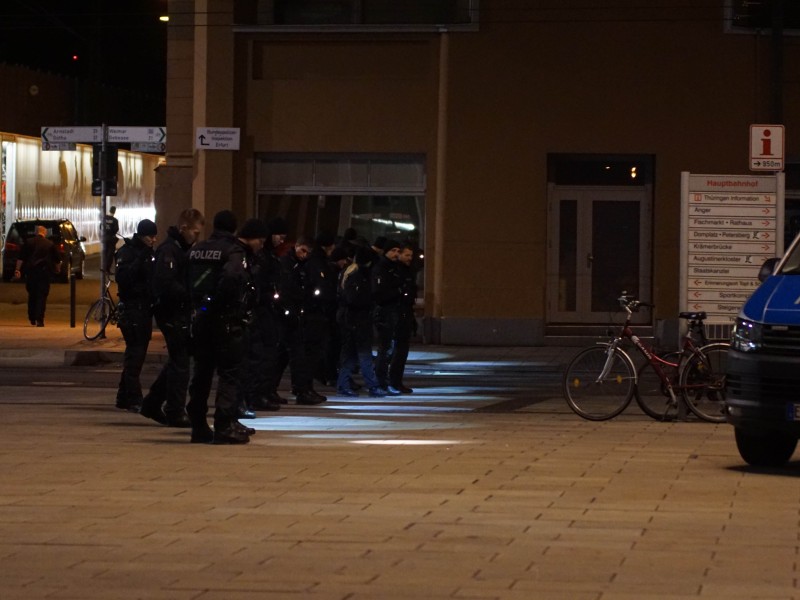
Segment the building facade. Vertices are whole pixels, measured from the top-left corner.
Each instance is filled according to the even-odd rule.
[[[381,235],[415,239],[425,252],[423,297],[425,340],[436,343],[543,344],[556,326],[603,324],[616,309],[616,296],[624,289],[657,306],[638,318],[658,331],[677,327],[680,232],[681,172],[747,174],[749,124],[778,122],[786,126],[786,155],[797,155],[800,103],[800,47],[788,28],[778,36],[743,18],[738,2],[667,0],[651,7],[610,0],[592,6],[573,0],[550,4],[507,0],[391,1],[383,0],[170,0],[167,117],[167,163],[156,175],[156,206],[159,219],[171,220],[180,209],[192,205],[209,214],[230,207],[242,218],[285,216],[296,235],[355,228],[368,239]],[[196,127],[240,128],[241,142],[238,151],[197,150]]]

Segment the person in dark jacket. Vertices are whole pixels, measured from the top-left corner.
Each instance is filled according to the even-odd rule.
[[[117,235],[119,231],[119,224],[118,220],[115,216],[116,210],[116,206],[111,206],[107,215],[103,218],[102,227],[102,256],[101,269],[109,274],[113,265],[117,242]]]
[[[352,376],[358,364],[370,396],[377,397],[386,397],[386,393],[380,386],[375,374],[372,359],[372,315],[373,305],[370,269],[373,261],[378,256],[371,248],[364,247],[357,249],[353,264],[346,268],[342,274],[339,289],[340,306],[337,312],[337,321],[340,327],[342,344],[340,364],[337,382],[337,394],[343,396],[355,397],[359,395],[352,387]]]
[[[186,428],[191,426],[185,410],[186,397],[190,373],[190,343],[191,301],[188,283],[188,251],[200,237],[204,224],[204,218],[201,212],[193,208],[181,212],[176,226],[169,227],[166,238],[155,251],[153,281],[153,313],[159,329],[162,333],[167,347],[168,358],[143,400],[141,414],[159,423],[172,427]]]
[[[338,303],[337,294],[338,271],[329,259],[335,247],[335,237],[331,234],[323,232],[316,236],[314,247],[304,265],[306,286],[303,304],[304,314],[304,340],[306,351],[306,357],[313,379],[324,385],[334,385],[335,375],[331,376],[328,366],[329,347],[333,336],[332,330],[336,325],[336,315]]]
[[[35,235],[26,240],[15,266],[14,276],[17,280],[21,278],[24,270],[28,297],[28,317],[31,324],[43,328],[47,297],[49,295],[51,275],[60,271],[62,260],[61,255],[54,243],[46,237],[47,229],[43,226],[38,224],[35,228]]]
[[[392,357],[395,330],[400,316],[400,301],[402,294],[403,280],[398,270],[397,263],[397,255],[400,245],[397,241],[390,240],[384,243],[384,254],[377,262],[372,270],[372,290],[375,303],[374,314],[374,323],[377,340],[377,355],[375,363],[375,370],[380,387],[384,389],[388,395],[400,395],[400,391],[389,384],[389,367]]]
[[[392,354],[389,366],[389,383],[392,388],[406,394],[412,393],[413,389],[403,383],[405,368],[409,352],[411,338],[416,332],[416,317],[414,311],[417,293],[416,277],[417,273],[413,265],[416,252],[415,246],[411,244],[403,244],[399,250],[397,257],[397,271],[401,280],[401,296],[398,303],[398,310],[397,319],[393,335],[393,345]]]
[[[313,390],[312,372],[306,356],[305,317],[304,312],[310,288],[305,264],[313,246],[313,241],[301,235],[292,249],[280,258],[281,270],[281,284],[280,289],[281,311],[280,327],[281,331],[281,343],[276,371],[273,375],[275,383],[279,382],[287,363],[290,367],[292,387],[298,404],[313,405],[323,403],[327,398]]]
[[[116,253],[116,278],[119,300],[119,325],[126,345],[123,360],[123,368],[117,393],[116,404],[117,408],[135,412],[140,412],[142,401],[142,392],[140,376],[152,334],[152,292],[153,248],[157,234],[157,228],[154,222],[145,218],[137,226],[137,232]]]
[[[233,212],[226,210],[215,214],[214,230],[209,239],[198,243],[189,251],[189,275],[193,312],[192,328],[193,338],[194,374],[189,386],[189,399],[187,410],[192,429],[191,443],[240,444],[248,443],[255,430],[244,426],[237,421],[237,400],[240,369],[244,351],[245,331],[251,317],[253,289],[250,269],[253,253],[262,247],[268,234],[263,223],[255,218],[245,222],[238,234],[234,235],[237,222]],[[207,422],[208,400],[215,371],[218,375],[213,432]]]

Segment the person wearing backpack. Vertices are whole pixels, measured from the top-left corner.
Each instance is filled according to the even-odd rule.
[[[387,394],[379,385],[372,362],[372,312],[374,307],[372,289],[371,266],[376,254],[369,247],[361,247],[356,251],[354,262],[342,273],[339,289],[339,307],[337,311],[337,319],[341,332],[342,346],[339,372],[337,382],[337,393],[341,396],[355,397],[359,394],[352,388],[352,377],[356,364],[358,364],[371,397],[385,397]]]

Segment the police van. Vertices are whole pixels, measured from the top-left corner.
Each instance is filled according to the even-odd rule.
[[[764,263],[759,274],[761,284],[743,306],[735,322],[727,364],[727,387],[726,391],[727,419],[734,427],[737,447],[742,458],[749,464],[759,466],[776,466],[784,464],[791,458],[800,437],[800,236],[797,236],[783,257],[770,259]]]

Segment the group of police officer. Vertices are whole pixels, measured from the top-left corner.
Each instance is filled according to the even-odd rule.
[[[126,345],[116,407],[141,414],[165,426],[191,428],[192,443],[245,444],[256,431],[242,424],[239,419],[255,417],[255,410],[277,410],[288,401],[277,392],[284,370],[289,366],[293,393],[298,404],[317,405],[327,400],[314,389],[314,380],[336,385],[339,395],[359,395],[353,375],[358,364],[369,394],[376,397],[414,392],[402,380],[411,337],[415,330],[416,275],[414,246],[381,239],[371,246],[364,238],[346,239],[338,245],[332,235],[321,234],[314,240],[301,236],[292,244],[286,244],[287,224],[279,217],[267,223],[249,218],[239,227],[235,215],[228,209],[215,214],[212,233],[207,240],[198,241],[205,223],[202,214],[193,208],[181,212],[177,225],[169,228],[166,239],[155,249],[156,224],[146,219],[138,224],[136,234],[116,252],[116,276],[119,298],[119,323]],[[169,358],[144,397],[139,378],[152,334],[153,317],[164,336]],[[207,422],[208,401],[215,372],[218,378],[212,429]],[[377,358],[372,362],[373,327],[377,335]]]

